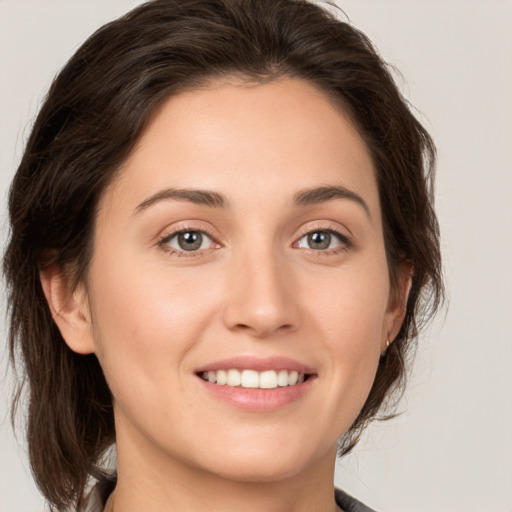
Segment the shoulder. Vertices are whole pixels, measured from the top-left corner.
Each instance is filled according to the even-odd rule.
[[[104,508],[103,501],[102,497],[96,488],[95,488],[88,497],[86,503],[83,507],[79,508],[77,512],[102,512]]]
[[[79,508],[77,512],[103,512],[107,500],[116,485],[116,479],[114,475],[113,477],[103,479],[96,483],[89,495],[84,506]]]
[[[340,489],[336,489],[335,494],[336,502],[340,508],[341,507],[344,512],[377,512],[363,504]]]

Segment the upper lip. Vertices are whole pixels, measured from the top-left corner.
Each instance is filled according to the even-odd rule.
[[[231,369],[237,369],[241,370],[248,369],[257,371],[276,370],[285,370],[296,371],[305,374],[314,374],[315,372],[313,368],[291,358],[280,356],[266,358],[251,356],[237,356],[215,361],[202,366],[195,371],[198,373],[213,371]]]

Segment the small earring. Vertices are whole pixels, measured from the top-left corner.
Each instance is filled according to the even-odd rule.
[[[381,352],[380,357],[383,358],[387,355],[388,349],[391,343],[388,336],[388,338],[386,340],[386,348]]]

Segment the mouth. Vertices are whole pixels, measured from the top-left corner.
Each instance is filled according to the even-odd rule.
[[[243,369],[229,368],[227,369],[203,371],[198,373],[198,376],[205,381],[221,386],[238,387],[249,389],[273,389],[291,386],[296,386],[303,383],[309,379],[312,375],[308,373],[284,369],[259,371],[251,369]]]
[[[217,400],[237,409],[252,412],[273,412],[300,402],[304,397],[310,395],[318,376],[314,368],[287,357],[260,357],[248,355],[241,355],[236,357],[215,361],[196,369],[195,374],[207,394]]]

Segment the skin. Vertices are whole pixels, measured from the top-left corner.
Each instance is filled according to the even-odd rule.
[[[138,511],[334,511],[333,479],[337,439],[350,427],[368,396],[386,340],[395,338],[403,319],[404,301],[392,300],[383,237],[378,191],[369,151],[348,117],[325,95],[309,83],[295,79],[284,79],[261,85],[222,81],[170,98],[156,114],[118,176],[104,193],[97,217],[93,254],[86,282],[72,292],[58,268],[47,269],[42,276],[43,287],[65,340],[76,353],[96,353],[114,395],[119,477],[115,495],[115,510]],[[317,376],[300,399],[271,412],[246,411],[209,395],[195,372],[201,366],[220,359],[241,355],[260,357],[287,356],[313,368]],[[223,195],[230,206],[224,209],[179,199],[163,199],[138,207],[154,195],[170,188],[211,190]],[[292,203],[299,190],[325,186],[343,187],[358,195],[366,206],[351,198],[335,198],[304,206]],[[181,251],[173,233],[181,229],[210,233],[198,251]],[[306,233],[334,231],[327,251],[308,246]]]

